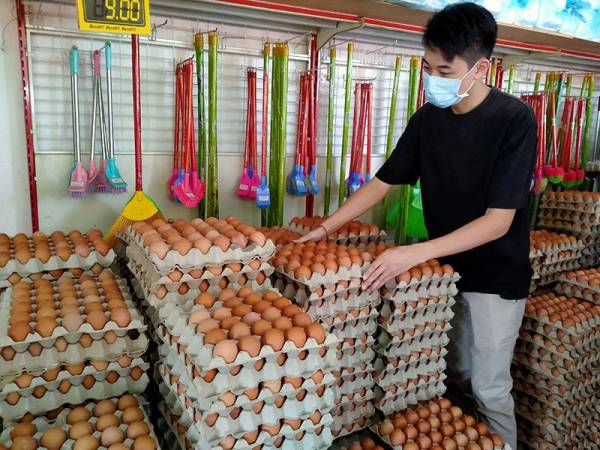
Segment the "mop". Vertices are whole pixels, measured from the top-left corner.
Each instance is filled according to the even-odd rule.
[[[79,63],[78,47],[73,46],[70,53],[71,89],[73,124],[74,163],[70,171],[70,182],[68,188],[71,196],[77,198],[85,196],[87,192],[87,188],[88,176],[82,165],[81,160],[79,121],[78,75]]]
[[[113,193],[122,193],[127,191],[127,184],[123,179],[116,164],[114,149],[113,109],[112,106],[112,50],[110,42],[105,42],[105,67],[107,79],[107,95],[108,117],[108,153],[109,157],[107,162],[105,171],[106,177],[112,189]]]
[[[262,127],[261,144],[261,163],[260,184],[257,190],[257,205],[261,210],[261,225],[266,226],[267,221],[266,208],[270,208],[270,191],[267,179],[267,158],[268,106],[268,86],[269,78],[268,74],[270,47],[269,43],[265,43],[263,47],[263,69],[262,92],[262,119],[261,123]]]
[[[139,46],[139,35],[132,35],[132,76],[134,131],[135,167],[135,173],[136,191],[129,201],[125,205],[120,215],[116,220],[106,235],[106,241],[110,246],[114,246],[117,241],[117,233],[136,222],[144,221],[149,223],[158,218],[163,218],[155,202],[143,192],[142,179],[142,165],[141,112],[140,83]]]

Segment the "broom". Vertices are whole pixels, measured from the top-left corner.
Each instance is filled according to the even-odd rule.
[[[73,118],[73,134],[74,156],[74,162],[69,174],[69,184],[68,188],[71,196],[75,198],[79,198],[85,196],[87,191],[88,176],[81,162],[80,140],[79,119],[78,79],[79,63],[78,48],[73,46],[70,53],[71,87],[72,112]]]
[[[163,218],[155,202],[143,192],[142,181],[142,160],[141,137],[141,110],[140,87],[139,44],[139,35],[132,35],[132,77],[133,99],[134,129],[135,169],[136,192],[125,205],[120,215],[116,220],[106,235],[106,241],[110,246],[114,246],[117,242],[117,233],[136,222],[150,222],[158,218]]]

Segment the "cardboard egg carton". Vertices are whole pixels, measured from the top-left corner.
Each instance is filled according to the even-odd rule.
[[[117,236],[130,246],[137,246],[141,251],[145,258],[155,265],[156,270],[168,273],[174,268],[178,268],[181,270],[189,268],[198,268],[206,266],[221,266],[230,263],[246,262],[258,258],[264,261],[269,260],[273,255],[275,251],[275,246],[273,242],[267,239],[262,246],[253,242],[242,248],[233,242],[227,252],[212,244],[208,251],[204,255],[199,249],[192,247],[186,255],[182,255],[177,251],[173,249],[169,249],[163,259],[159,258],[157,254],[151,252],[148,247],[144,246],[143,237],[130,226],[120,232]],[[129,247],[127,251],[129,257],[131,257]]]
[[[580,424],[591,416],[593,417],[597,413],[596,408],[598,398],[590,397],[575,404],[562,404],[554,400],[548,401],[546,397],[537,397],[526,391],[518,391],[515,401],[519,414],[527,417],[531,420],[549,427],[551,423],[558,432],[564,432],[566,428],[572,427],[573,425]]]
[[[397,386],[424,375],[429,376],[445,371],[447,366],[444,358],[437,358],[422,362],[421,364],[414,366],[408,366],[406,370],[387,371],[382,374],[377,374],[375,378],[378,386],[385,390],[387,390],[392,385]]]
[[[321,286],[329,286],[337,284],[340,281],[355,281],[360,279],[368,267],[369,263],[363,263],[361,266],[357,264],[353,264],[348,268],[342,266],[338,267],[336,272],[328,268],[323,275],[314,271],[309,278],[304,277],[296,278],[293,273],[289,273],[284,270],[283,266],[274,266],[276,271],[286,276],[291,281],[305,286],[311,290],[315,289]]]
[[[282,245],[288,244],[302,236],[302,234],[298,232],[291,229],[277,226],[272,227],[263,227],[256,229],[260,232],[268,239],[272,240],[277,246]]]
[[[271,401],[265,400],[259,401],[245,407],[228,408],[218,412],[212,411],[203,411],[197,408],[196,403],[191,400],[186,393],[178,393],[163,382],[159,386],[162,397],[169,403],[176,404],[175,410],[185,410],[189,418],[193,416],[197,429],[211,441],[217,440],[231,434],[239,438],[240,426],[244,429],[257,429],[263,424],[272,425],[284,419],[291,420],[307,420],[317,411],[323,414],[328,413],[333,406],[334,398],[331,388],[326,388],[320,397],[317,393],[307,394],[299,401],[293,393],[288,397],[282,396],[281,402],[275,402],[276,396]]]
[[[337,344],[336,348],[337,352],[336,356],[338,367],[356,367],[362,363],[369,363],[375,358],[375,352],[373,348],[375,340],[371,335],[363,335],[359,338],[353,339],[346,338],[342,343]],[[349,341],[356,341],[353,343]]]
[[[399,389],[396,395],[383,395],[374,401],[374,406],[386,416],[394,412],[404,410],[411,406],[423,401],[427,401],[443,395],[446,390],[444,383],[445,376],[442,376],[440,380],[435,380],[429,383],[421,382],[417,385],[412,384],[407,390]]]
[[[579,210],[574,210],[559,208],[541,208],[538,217],[545,219],[557,219],[584,223],[591,225],[598,223],[600,219],[600,214],[593,212],[587,212]]]
[[[198,393],[202,394],[205,399],[215,399],[227,391],[239,394],[246,390],[255,388],[261,383],[265,381],[280,380],[284,377],[310,377],[316,372],[320,370],[326,375],[332,372],[332,368],[337,367],[337,360],[333,356],[333,364],[323,364],[319,361],[310,360],[306,362],[295,358],[288,359],[281,365],[274,363],[265,363],[258,370],[255,364],[243,365],[237,370],[211,370],[207,371],[197,366],[183,353],[179,353],[166,344],[159,346],[159,350],[162,360],[170,367],[176,367],[179,362],[183,363],[189,380],[194,384]]]
[[[199,391],[193,380],[189,376],[185,368],[181,364],[172,366],[161,362],[156,366],[157,372],[162,378],[165,385],[178,396],[184,394],[190,402],[189,407],[193,406],[197,410],[210,413],[214,412],[223,415],[229,414],[233,408],[251,409],[261,402],[270,406],[285,400],[290,405],[301,391],[306,395],[310,396],[312,401],[307,401],[306,404],[311,404],[315,401],[323,402],[323,406],[315,409],[324,410],[329,399],[331,392],[330,388],[334,381],[333,374],[324,374],[319,384],[312,376],[298,380],[290,380],[288,376],[271,383],[257,384],[254,388],[232,391],[225,388],[221,393],[207,397],[205,392]],[[302,382],[296,388],[291,382]]]
[[[576,284],[573,284],[567,281],[562,281],[556,285],[554,289],[557,293],[566,295],[572,297],[580,298],[588,301],[595,304],[600,305],[600,292],[588,288],[584,288]]]
[[[372,389],[375,385],[372,373],[368,372],[361,372],[351,377],[347,376],[342,379],[337,379],[333,385],[332,388],[337,405],[350,401],[357,402],[369,400],[374,397]]]
[[[147,335],[134,330],[121,337],[117,338],[111,343],[107,342],[106,337],[92,341],[88,347],[83,347],[77,342],[73,344],[65,344],[64,349],[61,345],[61,351],[54,345],[46,348],[37,343],[30,344],[28,349],[18,353],[11,347],[4,347],[0,353],[0,377],[19,374],[24,371],[31,372],[41,371],[54,368],[64,364],[78,364],[86,360],[109,359],[117,358],[123,355],[128,355],[135,358],[146,352],[148,345]]]
[[[350,404],[344,405],[344,408],[336,408],[335,412],[332,412],[333,421],[331,426],[333,435],[337,438],[341,437],[367,427],[371,424],[369,418],[375,415],[375,408],[371,401],[365,401],[357,404]],[[350,427],[346,427],[349,425],[353,425]]]
[[[64,270],[74,268],[89,269],[98,264],[103,267],[109,267],[115,259],[115,252],[110,248],[104,255],[97,251],[89,238],[84,235],[89,247],[89,254],[85,257],[73,251],[74,246],[70,238],[67,237],[72,254],[65,260],[56,255],[56,250],[52,241],[50,244],[50,255],[45,262],[34,256],[32,239],[29,237],[29,246],[32,257],[24,263],[16,259],[14,249],[10,254],[10,259],[2,266],[0,266],[0,280],[7,280],[14,272],[22,277],[26,277],[32,274],[60,270]]]
[[[580,268],[579,256],[575,258],[559,262],[546,264],[542,265],[539,270],[540,277],[551,276],[553,277],[553,280],[557,280],[560,276],[560,272],[572,270]]]
[[[67,438],[61,448],[68,450],[74,448],[74,440],[68,437],[71,426],[67,421],[68,414],[76,407],[82,406],[89,412],[91,416],[88,420],[94,431],[92,435],[100,444],[101,433],[95,429],[97,420],[93,413],[93,409],[96,403],[92,401],[84,404],[67,406],[53,419],[43,416],[34,417],[31,422],[38,430],[32,437],[38,442],[37,450],[50,450],[41,445],[41,439],[44,432],[51,427],[60,427],[66,432]],[[149,435],[157,445],[158,443],[152,423],[146,414],[144,401],[137,395],[132,395],[138,402],[138,406],[141,410],[143,414],[142,420],[148,427],[149,431]],[[5,426],[0,437],[0,444],[10,448],[12,444],[12,440],[10,436],[13,429],[17,424],[16,422],[5,423]],[[117,408],[114,414],[119,420],[120,424],[118,428],[126,434],[128,425],[122,422],[123,411]],[[123,442],[127,446],[132,448],[134,440],[126,437]],[[116,407],[119,398],[111,398]]]
[[[577,392],[568,393],[565,395],[550,391],[543,388],[540,388],[520,378],[514,378],[514,389],[519,392],[523,392],[540,399],[542,403],[546,403],[553,407],[558,406],[563,409],[574,407],[580,404],[584,404],[589,398],[594,396],[594,392],[589,393],[584,390]],[[593,387],[597,390],[598,386]]]
[[[387,237],[387,233],[376,226],[357,221],[353,221],[341,229],[332,232],[328,234],[327,239],[338,243],[349,244],[379,243],[384,241]],[[311,223],[302,224],[302,220],[307,218],[294,217],[290,221],[289,228],[303,235],[319,226],[326,217],[310,217]],[[368,233],[366,230],[367,226],[369,229]]]
[[[227,422],[217,420],[213,426],[209,427],[202,423],[198,423],[195,418],[190,417],[186,411],[175,397],[167,395],[162,402],[170,414],[177,416],[182,429],[187,428],[185,434],[193,444],[202,449],[219,449],[219,443],[232,438],[236,441],[233,448],[247,448],[250,444],[254,447],[262,444],[268,446],[272,445],[277,438],[282,437],[291,439],[300,435],[304,438],[312,435],[314,439],[309,439],[312,443],[317,443],[322,439],[327,442],[327,446],[331,443],[330,430],[332,419],[330,414],[322,414],[318,423],[314,424],[311,419],[302,420],[286,419],[273,419],[273,423],[256,423],[250,414],[241,413],[236,420]],[[265,425],[275,425],[280,423],[281,427],[275,436],[261,428]],[[249,443],[243,439],[244,434],[258,431],[255,442]],[[159,385],[161,392],[165,392],[166,387]],[[322,448],[320,444],[314,448]]]
[[[600,373],[590,372],[586,373],[577,381],[568,383],[564,380],[558,381],[548,377],[543,374],[536,372],[525,366],[514,364],[511,370],[514,379],[518,379],[530,385],[547,393],[555,395],[570,400],[578,396],[588,396],[595,393],[600,382]]]
[[[45,382],[34,387],[24,389],[10,390],[6,386],[0,394],[0,416],[4,419],[14,419],[22,417],[28,413],[36,415],[44,413],[65,404],[73,404],[82,403],[87,400],[97,400],[119,396],[125,393],[131,393],[142,394],[149,382],[146,372],[148,365],[140,357],[132,362],[132,366],[123,368],[115,363],[105,370],[76,376],[64,377],[62,381]],[[71,385],[68,391],[64,394],[60,388],[69,382]],[[139,372],[137,374],[138,378],[134,380],[132,370],[137,367]],[[90,388],[84,384],[93,379],[93,384]],[[108,381],[108,376],[115,377],[115,373],[117,376],[115,380]],[[18,400],[13,404],[12,398]]]
[[[536,334],[531,334],[521,333],[520,337],[517,342],[517,348],[525,353],[529,352],[530,354],[539,358],[539,359],[555,363],[557,367],[563,367],[568,370],[572,368],[575,369],[580,369],[589,364],[600,360],[600,355],[594,350],[586,350],[578,348],[549,339],[541,337],[541,340]]]
[[[400,336],[389,333],[382,327],[378,329],[376,352],[389,358],[400,358],[410,355],[411,352],[433,348],[437,346],[446,346],[448,342],[447,334],[452,327],[449,322],[439,322],[431,326],[427,325],[422,329],[412,329]]]
[[[572,203],[560,202],[541,202],[540,205],[540,211],[555,211],[568,212],[588,214],[597,216],[600,212],[600,205],[596,204],[586,204],[571,202]]]
[[[445,357],[448,352],[446,348],[440,346],[434,348],[424,349],[416,354],[410,354],[402,358],[390,358],[383,356],[378,356],[374,361],[373,366],[375,373],[375,380],[376,382],[385,376],[389,373],[394,374],[397,372],[403,373],[402,372],[414,370],[423,365],[429,364],[430,361]]]
[[[379,312],[373,307],[367,306],[360,310],[355,310],[348,312],[344,312],[328,318],[324,318],[319,320],[327,332],[333,334],[340,340],[347,338],[352,338],[364,334],[373,334],[377,328],[376,318]]]
[[[578,235],[597,236],[600,232],[600,224],[589,225],[581,222],[572,222],[564,220],[554,219],[542,219],[538,222],[538,226],[550,229],[563,231]]]
[[[293,295],[286,295],[293,298],[299,303],[303,303],[326,298],[337,294],[341,294],[348,291],[348,295],[359,292],[361,281],[360,277],[353,278],[350,280],[340,280],[331,283],[310,287],[304,284],[300,283],[289,277],[284,273],[275,271],[271,277],[274,281],[274,285],[282,292],[293,293]]]
[[[580,377],[584,375],[589,369],[589,367],[585,367],[580,369],[571,368],[567,370],[563,367],[559,367],[553,362],[546,361],[542,360],[537,357],[518,350],[514,352],[513,361],[518,364],[540,373],[558,382],[566,382],[573,383],[578,381]],[[594,365],[595,369],[599,369],[600,367]]]
[[[403,303],[401,308],[395,307],[396,303],[385,301],[380,309],[379,325],[385,328],[388,333],[395,334],[402,330],[408,330],[434,322],[450,321],[455,316],[451,308],[455,304],[455,300],[451,297],[442,297],[438,303],[412,304],[411,307],[405,308]]]
[[[600,269],[589,269],[580,273],[578,272],[566,274],[568,273],[561,273],[560,280],[579,287],[588,289],[596,293],[600,293],[600,283],[596,282],[595,279],[600,279]]]
[[[214,344],[204,344],[204,334],[196,332],[195,328],[188,324],[188,316],[172,304],[168,304],[159,310],[159,316],[164,324],[161,328],[161,336],[164,342],[185,347],[185,351],[195,362],[199,366],[207,370],[215,368],[227,370],[232,367],[240,365],[252,365],[262,359],[273,363],[281,354],[285,354],[288,358],[300,358],[302,353],[305,357],[302,363],[306,364],[308,359],[317,362],[324,362],[323,359],[332,358],[327,355],[335,353],[334,347],[338,342],[336,337],[327,333],[324,342],[320,344],[310,336],[302,347],[297,347],[292,341],[286,340],[280,350],[276,351],[269,345],[262,345],[260,352],[257,356],[250,356],[246,351],[240,351],[232,362],[225,361],[222,357],[213,355]],[[323,367],[328,367],[324,363]]]
[[[541,347],[547,348],[565,357],[569,357],[574,360],[585,356],[589,353],[595,351],[596,345],[596,340],[588,340],[585,342],[578,342],[574,336],[569,336],[570,339],[557,339],[554,337],[540,334],[525,327],[520,329],[519,334],[519,342],[531,342]]]
[[[446,295],[453,296],[455,295],[456,282],[461,278],[457,271],[451,274],[446,273],[442,276],[436,273],[429,277],[424,275],[419,279],[411,277],[410,281],[399,280],[393,279],[387,282],[380,290],[382,296],[388,299],[398,301],[405,301],[406,298],[413,299],[413,295],[417,293],[417,298],[421,298]]]
[[[360,432],[367,429],[374,420],[373,416],[369,417],[365,417],[363,416],[353,423],[343,424],[340,429],[332,430],[332,434],[335,440],[336,439],[335,443],[342,438],[355,436],[355,433]],[[331,448],[341,448],[336,446]]]
[[[585,348],[590,345],[600,337],[600,332],[596,327],[595,320],[590,323],[579,323],[572,327],[563,327],[560,322],[553,323],[546,320],[531,317],[526,315],[522,325],[525,329],[542,335],[556,341],[569,343],[574,346]]]

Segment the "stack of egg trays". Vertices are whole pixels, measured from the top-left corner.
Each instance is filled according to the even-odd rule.
[[[537,283],[540,277],[540,270],[542,266],[543,262],[543,258],[544,256],[542,250],[537,250],[531,245],[529,256],[530,263],[533,271],[532,281],[531,283],[530,292],[534,292],[537,288]]]
[[[100,444],[100,439],[101,433],[96,430],[95,424],[97,420],[93,413],[95,402],[85,402],[80,405],[76,404],[65,407],[56,417],[51,419],[45,416],[37,416],[31,421],[35,426],[37,430],[33,437],[38,443],[37,450],[49,450],[41,444],[41,437],[48,428],[55,427],[61,427],[66,433],[67,439],[63,444],[61,448],[70,449],[74,447],[74,440],[68,437],[71,426],[67,421],[67,417],[73,408],[81,406],[85,407],[91,414],[89,421],[95,431],[92,435]],[[158,440],[152,423],[148,417],[147,412],[147,405],[144,399],[138,395],[134,394],[140,408],[144,414],[143,422],[147,425],[150,431],[148,435],[154,440],[158,447]],[[15,421],[4,422],[4,427],[0,437],[0,444],[11,449],[12,441],[10,436],[12,429],[19,423]],[[127,424],[121,421],[123,412],[117,408],[114,413],[120,420],[119,428],[123,431],[126,437]],[[133,448],[133,440],[127,437],[123,442],[128,448]],[[117,398],[110,398],[115,404],[118,400],[118,395]],[[106,447],[97,447],[101,449]]]
[[[343,236],[338,232],[328,233],[328,239],[329,241],[351,246],[356,246],[368,244],[377,244],[386,241],[387,237],[387,233],[383,230],[379,230],[379,233],[359,233],[349,232],[347,236]],[[289,229],[297,232],[303,235],[317,227],[316,225],[312,227],[306,227],[290,222]]]
[[[208,263],[208,259],[197,259],[198,266],[177,265],[166,268],[158,268],[147,256],[141,248],[131,244],[127,249],[128,259],[127,266],[135,278],[140,294],[147,299],[150,304],[157,307],[164,303],[173,303],[184,302],[195,297],[201,292],[213,287],[218,290],[224,278],[229,286],[242,286],[249,282],[251,287],[259,287],[266,290],[270,285],[268,278],[273,273],[273,268],[266,262],[271,255],[267,253],[257,253],[256,257],[242,262]],[[209,252],[209,255],[213,250],[214,246]]]
[[[188,315],[204,308],[196,304],[188,311],[174,305],[167,304],[157,312],[157,334],[162,343],[160,348],[161,360],[165,365],[163,371],[177,371],[180,377],[185,373],[185,380],[195,388],[195,392],[184,389],[190,401],[180,395],[170,382],[163,382],[164,388],[173,393],[170,407],[184,409],[189,417],[194,417],[195,426],[210,445],[231,435],[238,439],[244,434],[274,420],[303,420],[320,410],[325,417],[333,406],[333,393],[330,386],[333,382],[332,373],[338,366],[336,345],[338,341],[334,335],[328,334],[323,344],[318,344],[310,337],[304,347],[299,349],[291,342],[286,342],[280,351],[276,352],[264,345],[257,357],[252,357],[241,351],[232,363],[226,363],[221,357],[213,357],[211,345],[203,345],[203,335],[196,333],[195,329],[187,324]],[[257,402],[275,401],[277,396],[268,396],[266,390],[259,399],[244,403],[246,395],[239,395],[235,407],[244,409],[244,420],[235,419],[228,414],[229,410],[218,398],[228,391],[240,394],[250,389],[256,388],[265,381],[280,380],[285,377],[304,377],[305,382],[291,391],[292,386],[285,387],[286,397],[291,399],[302,389],[307,391],[303,401],[291,401],[288,407],[278,408],[271,406],[265,407],[258,413],[251,411]],[[324,374],[323,380],[316,386],[311,378],[318,370]],[[281,354],[286,354],[287,358],[282,367],[276,361]],[[215,412],[219,415],[215,422],[209,425],[210,418]],[[303,361],[298,358],[298,354],[305,351],[309,353]],[[263,359],[264,363],[258,371],[255,365]],[[192,407],[186,409],[186,402]]]
[[[6,419],[14,419],[22,417],[28,413],[38,415],[54,409],[64,404],[75,404],[87,400],[98,400],[118,396],[127,393],[143,393],[149,381],[146,371],[150,365],[140,357],[132,358],[125,355],[115,360],[105,361],[86,361],[83,365],[63,366],[47,371],[41,371],[30,374],[31,378],[9,376],[0,378],[0,416]]]
[[[292,274],[284,273],[281,268],[276,268],[274,285],[284,296],[294,299],[314,320],[318,320],[328,332],[335,335],[340,341],[337,347],[338,353],[337,357],[340,368],[334,388],[335,396],[335,408],[332,412],[333,418],[332,433],[336,438],[366,427],[370,424],[361,418],[371,416],[373,411],[372,400],[374,396],[373,366],[371,364],[375,356],[373,335],[377,329],[376,318],[378,314],[376,307],[381,302],[379,292],[369,293],[360,290],[361,276],[368,264],[360,266],[354,264],[348,269],[341,266],[336,274],[328,270],[324,276],[314,272],[310,279],[295,279]]]
[[[88,270],[97,265],[104,267],[109,267],[113,262],[116,256],[114,251],[111,248],[105,256],[96,251],[89,238],[84,234],[91,251],[85,258],[74,252],[66,261],[57,256],[54,251],[52,242],[50,239],[50,246],[51,254],[47,261],[44,262],[38,258],[33,257],[24,264],[18,261],[13,254],[4,266],[0,266],[0,288],[9,286],[8,278],[14,273],[18,274],[22,279],[38,273],[77,268]],[[33,242],[31,237],[29,237],[29,243],[30,249],[33,248]],[[71,248],[75,247],[71,244]]]
[[[203,267],[214,266],[223,266],[229,263],[240,263],[244,264],[256,259],[267,261],[272,257],[275,251],[275,246],[272,241],[266,240],[262,247],[253,242],[244,248],[234,245],[226,251],[214,245],[210,247],[206,254],[201,253],[199,249],[195,248],[190,249],[186,255],[182,255],[175,250],[171,249],[166,253],[165,258],[161,259],[144,246],[142,237],[132,227],[128,227],[118,235],[128,246],[126,252],[129,260],[134,259],[137,264],[147,260],[154,265],[156,270],[162,274],[167,273],[177,268],[183,271],[188,269],[192,270]]]
[[[545,448],[541,445],[540,440],[556,448],[567,448],[571,445],[582,443],[585,435],[599,418],[597,406],[600,401],[600,356],[598,352],[600,345],[600,318],[595,318],[568,328],[560,326],[560,322],[552,322],[548,319],[541,319],[526,315],[522,327],[515,351],[513,373],[515,377],[515,395],[516,411],[525,421],[521,434],[537,445],[532,448]],[[535,436],[540,439],[530,439]]]
[[[50,337],[42,337],[36,332],[30,333],[24,341],[15,342],[8,335],[8,330],[12,297],[12,288],[6,289],[0,296],[0,377],[20,374],[24,371],[31,372],[50,369],[63,364],[77,364],[89,359],[107,359],[116,358],[124,354],[136,357],[144,353],[147,349],[148,341],[144,333],[146,326],[143,318],[139,313],[129,291],[126,280],[114,275],[131,317],[131,322],[125,327],[120,327],[112,321],[108,321],[101,330],[94,330],[89,323],[83,323],[77,331],[71,333],[58,324]],[[89,335],[92,339],[91,345],[86,348],[79,344],[80,340],[83,335]],[[99,286],[98,276],[90,273],[95,279]],[[79,286],[76,281],[76,289],[80,296]],[[56,280],[52,284],[56,289]]]
[[[402,281],[398,283],[394,280],[387,283],[381,290],[383,301],[380,307],[376,350],[379,356],[375,364],[376,372],[377,394],[376,407],[386,415],[396,411],[406,409],[409,405],[441,395],[445,392],[445,347],[448,343],[447,333],[451,328],[450,321],[453,316],[454,297],[457,293],[456,283],[460,277],[458,273],[439,275],[434,273],[432,277],[411,278],[409,282]]]
[[[558,279],[559,283],[555,287],[555,291],[559,293],[578,298],[600,305],[600,286],[589,284],[585,278],[571,277],[565,273],[561,273]],[[600,278],[600,269],[592,269],[598,273],[598,277]]]

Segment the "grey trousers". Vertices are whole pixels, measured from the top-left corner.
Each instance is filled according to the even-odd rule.
[[[462,292],[456,298],[457,303],[453,308],[455,315],[449,335],[450,339],[447,358],[449,381],[458,386],[470,383],[478,412],[496,433],[500,434],[513,450],[517,450],[517,432],[513,398],[511,392],[513,385],[510,369],[515,346],[525,309],[525,300],[506,300],[497,295],[468,292]]]

